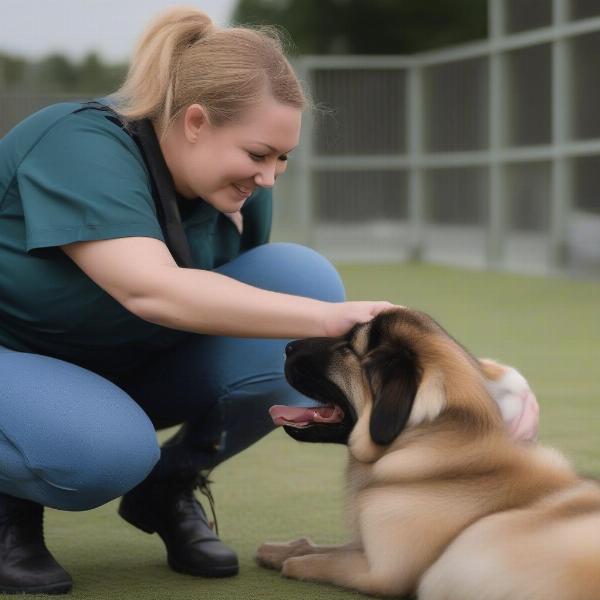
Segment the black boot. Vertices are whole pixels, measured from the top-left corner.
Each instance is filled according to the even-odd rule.
[[[158,533],[165,544],[169,566],[175,571],[203,577],[224,577],[236,575],[239,570],[238,560],[235,552],[223,544],[208,523],[204,510],[194,495],[194,489],[198,488],[210,498],[212,507],[212,497],[208,488],[208,480],[203,476],[196,473],[182,473],[165,479],[152,474],[135,488],[123,496],[119,508],[120,516],[136,527],[148,533]]]
[[[70,592],[72,585],[71,576],[60,566],[47,549],[43,535],[43,506],[31,501],[0,494],[0,593],[33,593],[58,594]]]

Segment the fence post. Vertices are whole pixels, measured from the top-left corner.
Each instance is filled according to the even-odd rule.
[[[552,40],[552,133],[553,154],[552,167],[552,189],[550,201],[550,226],[548,243],[550,265],[557,270],[566,266],[568,249],[567,242],[568,217],[572,202],[571,174],[572,170],[571,160],[565,156],[564,146],[569,140],[571,133],[571,101],[572,87],[567,75],[569,68],[569,42],[565,37],[559,35]],[[568,17],[567,12],[568,8],[566,0],[553,0],[553,23],[556,30],[567,24]]]
[[[423,71],[421,67],[412,66],[407,70],[408,77],[406,111],[406,122],[408,126],[409,180],[409,196],[408,213],[411,237],[409,251],[409,255],[412,260],[421,260],[424,252],[425,204],[424,191],[424,174],[421,162],[424,143],[424,110]]]
[[[505,240],[507,231],[506,218],[507,213],[505,183],[506,170],[500,159],[500,153],[502,148],[505,123],[504,70],[504,59],[497,41],[504,35],[505,25],[505,9],[504,0],[488,0],[488,9],[490,44],[489,67],[489,186],[489,218],[486,251],[486,258],[488,267],[499,268],[503,261]]]

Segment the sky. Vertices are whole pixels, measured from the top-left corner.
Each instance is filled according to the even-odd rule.
[[[0,0],[0,50],[34,59],[53,52],[60,52],[75,60],[82,58],[88,51],[96,51],[108,62],[128,61],[136,40],[146,24],[158,12],[171,5],[178,4],[192,5],[204,10],[217,24],[226,25],[236,4],[235,0]]]

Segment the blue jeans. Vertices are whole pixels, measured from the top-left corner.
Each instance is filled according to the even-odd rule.
[[[272,404],[309,405],[310,401],[288,385],[283,375],[285,339],[250,339],[190,334],[181,343],[114,382],[83,368],[51,357],[14,351],[0,347],[0,492],[64,510],[83,510],[99,506],[125,493],[144,479],[153,468],[163,475],[185,468],[211,468],[254,443],[274,428],[267,411]],[[308,248],[292,244],[268,244],[246,252],[216,271],[260,288],[330,301],[342,301],[345,295],[340,277],[328,261]],[[159,449],[155,430],[183,423],[177,434]]]

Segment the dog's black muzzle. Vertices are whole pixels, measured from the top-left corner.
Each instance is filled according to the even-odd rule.
[[[350,433],[357,420],[356,412],[343,391],[328,378],[327,374],[334,346],[341,341],[336,338],[309,338],[290,342],[286,347],[285,375],[288,382],[298,391],[324,405],[337,405],[344,411],[344,419],[338,423],[315,423],[303,428],[296,428],[289,426],[284,426],[285,431],[293,438],[299,441],[310,442],[347,444]]]

